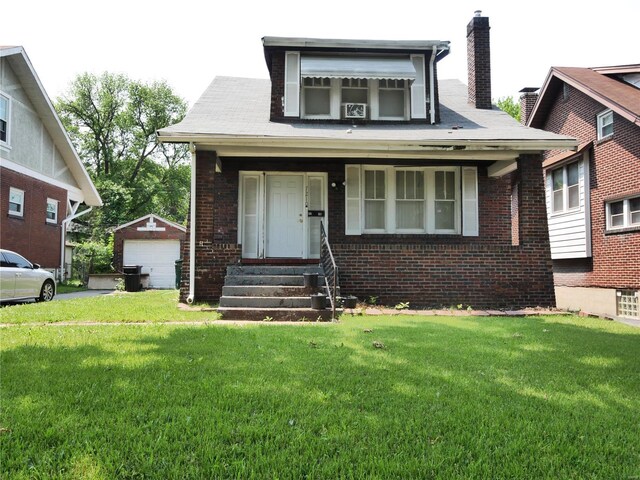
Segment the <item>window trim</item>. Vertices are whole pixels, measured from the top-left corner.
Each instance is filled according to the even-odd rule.
[[[463,168],[459,166],[417,167],[402,167],[387,165],[361,165],[360,172],[360,216],[362,220],[360,228],[360,234],[409,234],[432,235],[462,235],[462,217],[463,213],[461,177]],[[403,229],[397,228],[396,213],[397,209],[396,198],[396,174],[399,170],[404,171],[411,170],[424,172],[424,229]],[[385,229],[365,229],[365,171],[380,170],[385,172]],[[454,181],[455,189],[453,202],[454,206],[454,229],[435,229],[435,208],[436,204],[435,191],[435,173],[440,171],[454,172]],[[358,234],[354,232],[349,234]]]
[[[630,229],[640,229],[640,222],[636,223],[631,223],[631,219],[632,213],[630,206],[630,201],[636,199],[640,199],[640,195],[635,195],[624,198],[619,198],[615,200],[610,200],[605,202],[606,228],[606,232],[615,232]],[[613,226],[611,223],[612,218],[611,209],[612,204],[623,202],[623,211],[622,215],[623,221],[623,225],[617,226]],[[639,210],[634,212],[638,212]]]
[[[12,128],[11,127],[12,101],[12,97],[0,90],[0,96],[7,100],[7,109],[6,113],[7,117],[6,122],[6,140],[0,140],[0,146],[7,149],[11,149],[11,132]]]
[[[9,192],[9,206],[8,215],[15,217],[24,217],[25,199],[25,191],[14,187],[10,187]],[[20,203],[15,202],[11,202],[11,198],[13,194],[17,194],[22,198]],[[13,203],[17,204],[21,207],[19,212],[11,210],[11,204]]]
[[[46,223],[52,224],[56,224],[58,223],[58,219],[59,201],[48,197],[46,202],[47,208],[45,213],[46,217]],[[55,204],[55,215],[52,219],[48,217],[49,212],[48,208],[50,204]]]
[[[581,159],[575,161],[569,162],[559,167],[553,169],[549,171],[550,181],[550,201],[551,216],[553,216],[576,212],[581,210],[582,205],[580,199],[581,187],[581,167],[584,168],[583,160]],[[563,205],[562,209],[555,210],[555,193],[559,191],[554,189],[554,184],[553,177],[554,173],[561,170],[563,177],[562,191]],[[577,164],[578,170],[578,180],[576,184],[570,186],[568,183],[568,171],[569,167]],[[569,207],[569,188],[577,185],[578,193],[578,205],[573,207]],[[584,178],[584,170],[582,170],[582,174]]]
[[[597,116],[597,140],[604,140],[612,137],[614,133],[613,129],[614,119],[613,112],[610,108],[601,112]],[[611,125],[612,130],[610,134],[604,135],[603,132],[604,127]],[[610,115],[611,122],[606,124],[604,122],[605,118],[609,117]]]

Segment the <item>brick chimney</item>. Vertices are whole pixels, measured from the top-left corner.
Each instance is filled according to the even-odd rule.
[[[468,101],[479,109],[491,109],[491,83],[489,17],[481,17],[481,11],[476,10],[474,16],[467,26],[468,82]]]
[[[537,91],[540,90],[536,87],[527,87],[520,90],[521,95],[519,100],[520,106],[520,120],[521,124],[526,125],[530,117],[539,95]]]

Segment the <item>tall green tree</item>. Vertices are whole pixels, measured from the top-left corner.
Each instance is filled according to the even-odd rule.
[[[154,133],[159,129],[180,121],[187,111],[187,103],[172,91],[171,87],[163,80],[146,83],[131,79],[124,75],[105,72],[98,76],[87,73],[79,75],[71,84],[67,92],[56,101],[55,106],[70,137],[103,199],[104,205],[85,220],[91,223],[94,238],[106,239],[109,228],[149,213],[154,213],[180,223],[185,221],[188,209],[190,167],[188,161],[188,149],[184,145],[157,144]]]
[[[494,103],[497,107],[511,116],[519,122],[521,118],[521,113],[520,106],[519,102],[512,97],[501,97]]]

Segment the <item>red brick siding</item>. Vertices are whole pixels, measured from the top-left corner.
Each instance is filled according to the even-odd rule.
[[[543,128],[548,131],[575,136],[581,143],[594,141],[590,164],[592,261],[580,261],[571,271],[571,262],[554,262],[556,285],[622,288],[640,288],[640,230],[611,234],[606,232],[605,202],[611,198],[640,195],[640,128],[622,117],[614,113],[614,135],[609,139],[597,142],[597,116],[605,107],[580,91],[569,86],[567,100],[563,99],[562,88],[558,92]]]
[[[520,162],[521,194],[519,198],[521,246],[511,246],[511,178],[496,179],[487,177],[485,168],[479,168],[480,237],[465,237],[458,235],[376,235],[346,236],[344,230],[344,165],[355,160],[317,159],[307,161],[234,158],[222,159],[222,173],[213,175],[215,155],[202,151],[197,158],[197,203],[198,223],[196,233],[196,300],[214,301],[220,297],[226,266],[241,261],[241,247],[237,243],[238,174],[240,170],[273,171],[327,171],[329,183],[336,182],[339,188],[329,188],[329,237],[341,271],[341,284],[345,291],[363,298],[374,294],[387,303],[409,301],[416,305],[440,306],[462,303],[480,307],[517,307],[555,304],[542,181],[540,156],[525,156]],[[188,240],[185,244],[181,297],[185,299],[188,292]],[[380,159],[381,165],[390,162]],[[376,163],[368,158],[366,163]]]
[[[117,271],[121,271],[123,266],[124,240],[181,240],[181,252],[185,238],[186,233],[156,218],[155,221],[158,227],[165,227],[165,231],[138,231],[137,227],[145,227],[147,219],[141,221],[116,231],[114,235],[114,257],[113,264]]]
[[[43,268],[54,269],[60,267],[61,239],[61,222],[66,216],[67,194],[66,190],[9,169],[0,167],[1,200],[0,205],[0,247],[18,252],[32,262],[39,263]],[[25,191],[24,217],[17,217],[8,215],[10,186]],[[56,224],[46,223],[46,207],[47,197],[58,201],[58,220]]]

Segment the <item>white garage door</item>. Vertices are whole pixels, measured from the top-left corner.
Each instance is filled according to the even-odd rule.
[[[123,265],[142,265],[142,274],[149,274],[149,288],[175,288],[175,260],[180,259],[180,240],[124,240]]]

